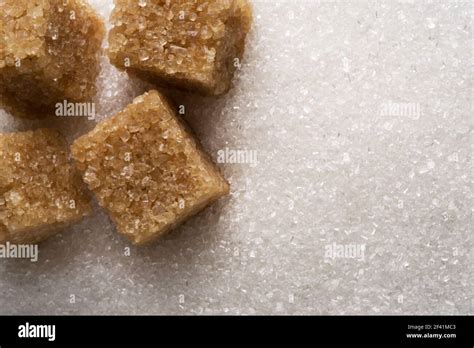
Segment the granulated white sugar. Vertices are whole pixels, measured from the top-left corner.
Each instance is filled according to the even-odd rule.
[[[425,1],[367,0],[355,1],[253,0],[254,24],[243,63],[230,94],[215,99],[170,92],[178,106],[183,104],[187,119],[208,152],[213,156],[232,186],[232,194],[194,218],[164,240],[144,249],[132,247],[116,232],[103,211],[95,204],[93,216],[39,246],[39,261],[0,259],[0,314],[464,314],[473,313],[472,164],[472,2],[468,1],[442,0]],[[98,121],[121,109],[151,86],[114,69],[104,57],[96,101],[97,119],[59,117],[48,121],[18,121],[0,110],[1,131],[23,130],[42,125],[59,127],[70,141],[84,133]],[[89,0],[105,19],[113,7],[112,0]]]

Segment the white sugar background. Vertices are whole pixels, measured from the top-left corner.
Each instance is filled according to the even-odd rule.
[[[227,95],[216,100],[173,93],[177,102],[186,105],[187,119],[207,150],[215,159],[220,148],[257,150],[259,165],[220,164],[232,187],[232,194],[191,220],[160,243],[143,249],[132,247],[128,258],[123,250],[130,245],[116,233],[102,210],[96,206],[96,213],[78,225],[40,245],[40,261],[0,260],[0,314],[452,314],[473,313],[472,173],[472,4],[468,1],[254,1],[255,20],[244,63],[235,80],[235,88]],[[99,84],[101,91],[96,101],[100,118],[115,113],[148,87],[116,70],[104,59]],[[94,125],[92,121],[61,118],[46,122],[23,122],[1,112],[2,131],[22,130],[45,125],[60,127],[70,141]],[[366,245],[364,260],[325,257],[326,245]],[[382,110],[388,103],[410,103],[420,106],[419,118],[384,114]],[[106,19],[113,6],[111,0],[89,0]]]

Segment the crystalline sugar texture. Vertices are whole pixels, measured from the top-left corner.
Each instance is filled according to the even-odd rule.
[[[68,160],[67,145],[59,133],[53,130],[42,129],[34,131],[4,134],[0,134],[0,242],[9,241],[19,243],[35,243],[43,240],[56,232],[61,228],[78,221],[91,212],[88,195],[83,191],[83,184],[73,165]]]
[[[175,116],[171,107],[157,91],[151,91],[136,99],[122,111],[113,117],[104,121],[89,133],[76,140],[72,147],[72,152],[85,181],[116,224],[118,231],[126,236],[135,244],[143,244],[154,240],[227,193],[229,186],[210,159],[201,149],[182,121]]]
[[[99,57],[101,45],[104,35],[104,27],[102,22],[93,10],[82,0],[1,0],[0,5],[0,92],[2,104],[13,109],[31,108],[38,112],[25,115],[30,116],[50,112],[56,103],[64,100],[77,101],[89,101],[96,93],[95,80],[99,71]]]
[[[224,93],[230,88],[233,75],[243,56],[246,35],[250,28],[252,17],[251,8],[247,0],[224,0],[220,1],[188,0],[171,1],[161,0],[133,1],[127,0],[116,0],[111,19],[114,26],[109,35],[109,55],[113,64],[134,74],[162,85],[168,85],[208,95],[218,95]]]

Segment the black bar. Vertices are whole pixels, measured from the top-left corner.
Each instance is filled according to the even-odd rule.
[[[33,343],[39,343],[48,345],[69,344],[131,345],[135,346],[147,344],[186,344],[195,346],[201,344],[283,344],[287,345],[302,344],[337,344],[341,345],[376,344],[427,346],[443,345],[472,347],[474,341],[472,332],[474,327],[472,317],[464,316],[270,316],[138,316],[1,316],[0,321],[0,348],[16,345],[24,346]],[[32,330],[32,325],[55,325],[55,334],[54,341],[50,341],[46,338],[19,337],[20,330],[25,334],[27,329]],[[436,337],[408,338],[407,334],[431,335],[435,334],[448,335],[457,337]],[[35,335],[37,330],[27,332]]]

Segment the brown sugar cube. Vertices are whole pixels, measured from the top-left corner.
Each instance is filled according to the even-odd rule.
[[[0,5],[0,94],[2,103],[8,108],[18,107],[23,110],[30,108],[36,112],[23,116],[39,115],[53,111],[56,103],[66,100],[74,102],[89,101],[96,93],[95,81],[99,71],[99,62],[101,47],[105,32],[103,23],[90,6],[81,0],[1,0]]]
[[[44,129],[33,131],[4,134],[0,134],[0,242],[9,241],[15,243],[37,243],[57,232],[61,228],[78,221],[91,212],[88,197],[82,189],[83,184],[73,165],[68,160],[68,149],[66,143],[60,134],[56,131]]]
[[[229,90],[234,72],[240,64],[244,51],[245,39],[251,25],[252,19],[251,5],[245,0],[115,0],[115,7],[111,15],[111,21],[114,26],[109,35],[109,55],[111,62],[119,68],[161,85],[168,85],[208,95],[220,95]]]
[[[96,195],[101,206],[105,208],[116,225],[119,232],[127,237],[135,244],[144,244],[155,240],[228,192],[229,186],[216,167],[204,152],[182,122],[178,119],[165,99],[156,91],[150,91],[136,99],[121,112],[97,125],[95,129],[75,141],[72,147],[72,153],[78,168],[83,174],[84,180]]]

